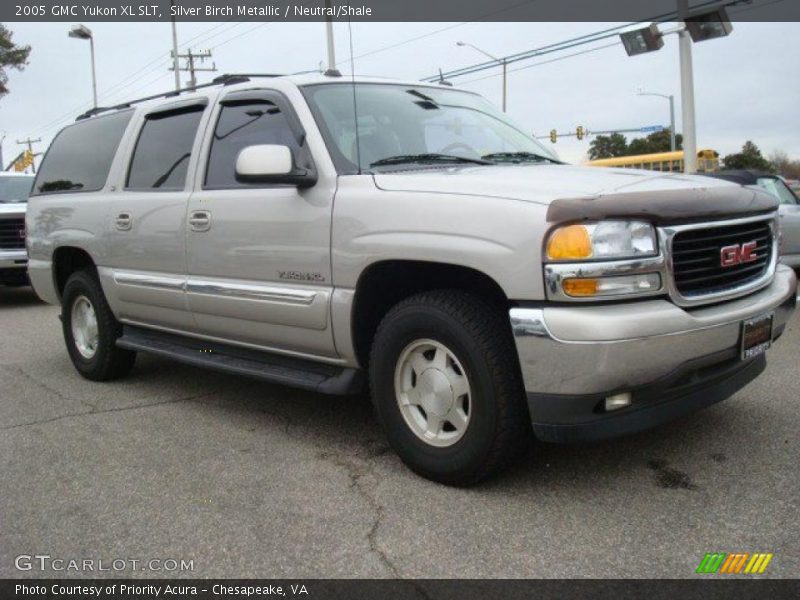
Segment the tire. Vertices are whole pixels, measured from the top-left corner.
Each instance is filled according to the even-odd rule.
[[[122,334],[122,327],[111,312],[95,272],[88,270],[81,270],[72,274],[66,283],[62,297],[62,310],[61,317],[63,333],[68,352],[74,366],[83,377],[96,381],[107,381],[122,377],[129,373],[135,362],[136,353],[119,348],[114,344]],[[95,315],[96,327],[82,327],[81,324],[86,322],[84,317],[87,304]],[[83,335],[82,331],[92,331],[96,329],[96,335]]]
[[[379,325],[370,354],[370,388],[377,415],[392,446],[406,465],[421,476],[445,484],[459,486],[472,485],[502,470],[524,450],[532,434],[517,355],[509,325],[502,312],[476,296],[456,290],[438,290],[416,294],[393,307]],[[468,393],[462,396],[465,381],[460,377],[466,377]]]

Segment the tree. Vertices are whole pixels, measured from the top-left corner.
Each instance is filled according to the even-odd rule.
[[[777,173],[791,179],[800,179],[800,160],[792,160],[785,151],[779,150],[775,150],[770,154],[769,159],[775,168]]]
[[[741,152],[727,155],[723,159],[724,169],[752,169],[772,172],[776,169],[768,160],[764,158],[759,148],[753,142],[748,140],[743,146]]]
[[[670,132],[669,128],[664,130],[652,133],[645,138],[634,138],[628,146],[627,155],[634,155],[667,152],[671,150]],[[681,150],[683,138],[681,134],[676,134],[676,150]]]
[[[17,45],[12,41],[13,33],[2,24],[0,24],[0,98],[6,95],[9,91],[7,86],[8,76],[6,72],[6,68],[12,68],[22,71],[28,63],[28,59],[31,49],[29,45],[23,46]]]
[[[623,135],[618,133],[614,133],[609,136],[599,135],[592,140],[590,144],[590,148],[588,154],[590,160],[595,160],[603,158],[611,158],[625,155],[627,148],[627,138]]]

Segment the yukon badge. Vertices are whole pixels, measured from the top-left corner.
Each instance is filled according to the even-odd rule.
[[[752,241],[738,245],[738,244],[722,247],[720,252],[721,258],[720,263],[722,267],[732,267],[744,263],[754,262],[758,257],[755,251],[757,247],[757,241]]]

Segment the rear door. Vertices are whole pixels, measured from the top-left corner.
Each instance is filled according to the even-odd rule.
[[[208,101],[204,99],[193,99],[164,106],[140,116],[134,145],[129,155],[120,192],[112,194],[108,244],[110,273],[106,274],[107,282],[112,288],[119,318],[125,322],[183,331],[194,330],[194,324],[186,301],[186,255],[185,251],[186,219],[190,174],[194,168]]]
[[[239,152],[249,145],[274,144],[289,146],[296,164],[308,165],[313,160],[301,123],[287,98],[276,90],[231,91],[222,98],[211,117],[210,130],[202,155],[204,161],[197,176],[198,185],[189,202],[187,245],[188,274],[187,295],[199,332],[218,339],[293,353],[331,357],[335,355],[329,315],[331,294],[330,230],[335,178],[322,178],[315,186],[305,189],[283,184],[246,183],[236,180],[235,162]]]

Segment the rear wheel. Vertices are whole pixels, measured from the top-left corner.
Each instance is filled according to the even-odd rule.
[[[394,449],[410,468],[426,478],[453,485],[473,484],[499,471],[520,453],[531,436],[529,418],[515,350],[509,327],[501,311],[479,298],[460,291],[441,290],[418,294],[396,305],[383,319],[375,336],[370,361],[370,380],[373,399],[380,420]]]
[[[136,353],[116,347],[116,341],[122,334],[122,328],[110,309],[94,271],[82,270],[71,275],[66,283],[62,297],[62,327],[67,349],[73,364],[80,374],[91,380],[102,381],[115,379],[126,375],[131,369],[135,361]]]

